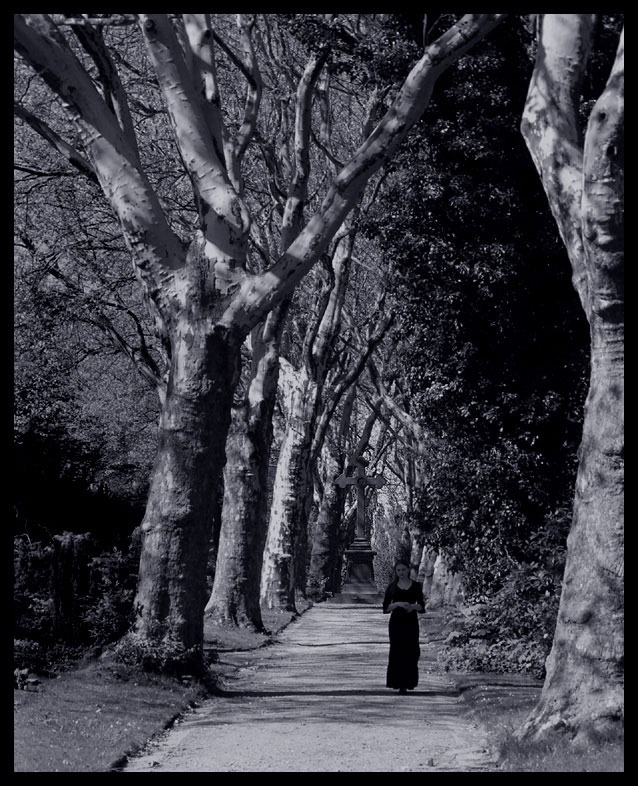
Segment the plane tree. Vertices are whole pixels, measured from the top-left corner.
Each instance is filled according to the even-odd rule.
[[[574,502],[556,631],[547,664],[547,675],[539,703],[523,728],[522,735],[539,737],[555,730],[565,730],[585,745],[594,736],[616,732],[624,720],[624,408],[624,29],[620,32],[614,58],[600,93],[585,103],[584,80],[595,39],[596,16],[585,14],[547,14],[539,16],[536,58],[520,128],[539,175],[571,265],[573,284],[590,328],[590,372],[575,488]]]

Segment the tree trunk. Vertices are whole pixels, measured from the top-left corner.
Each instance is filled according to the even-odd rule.
[[[348,563],[346,552],[350,547],[354,541],[356,529],[356,506],[352,505],[344,514],[338,533],[337,558],[332,583],[335,588],[335,594],[341,592],[342,587],[346,578]]]
[[[225,488],[220,539],[214,585],[205,610],[208,617],[215,621],[228,622],[260,631],[264,629],[261,612],[260,597],[261,572],[268,521],[268,479],[273,428],[272,419],[276,398],[279,363],[279,342],[288,304],[284,304],[272,312],[265,325],[254,331],[250,381],[240,406],[235,407],[226,447]]]
[[[262,574],[261,587],[262,604],[271,609],[296,612],[295,595],[296,574],[295,556],[301,529],[307,526],[310,503],[307,492],[311,487],[309,466],[311,442],[310,424],[317,397],[312,395],[313,383],[307,379],[298,386],[293,395],[286,430],[280,451],[276,471]]]
[[[576,485],[573,520],[568,540],[568,550],[556,631],[551,652],[546,664],[546,678],[540,702],[525,726],[526,732],[539,736],[548,730],[563,729],[577,733],[577,738],[587,745],[591,736],[611,732],[624,717],[624,687],[623,500],[623,372],[620,336],[616,330],[608,330],[601,324],[593,327],[592,366]]]
[[[608,84],[591,111],[583,148],[579,145],[578,110],[580,80],[585,67],[593,23],[589,15],[551,15],[544,15],[536,63],[521,128],[540,175],[573,268],[573,280],[591,328],[591,371],[579,457],[572,525],[568,539],[566,565],[554,641],[547,663],[547,673],[539,703],[519,732],[519,736],[539,738],[554,730],[563,730],[584,744],[599,733],[606,734],[618,728],[624,717],[623,543],[624,437],[624,282],[623,228],[624,224],[624,39],[622,34]]]
[[[331,440],[326,440],[324,472],[324,488],[318,515],[312,534],[311,553],[306,588],[308,597],[315,601],[324,600],[329,593],[336,594],[340,588],[333,584],[339,559],[339,535],[347,490],[336,485],[333,481],[344,471],[345,457],[342,448]]]
[[[210,334],[195,331],[188,322],[173,343],[171,372],[164,406],[161,413],[158,453],[151,479],[148,503],[142,526],[142,545],[139,580],[134,604],[135,622],[133,631],[121,644],[121,651],[137,655],[149,667],[183,670],[198,669],[201,665],[204,608],[206,601],[205,577],[215,496],[225,461],[225,445],[230,419],[230,406],[239,371],[240,343],[224,331],[215,330]]]
[[[435,551],[430,550],[428,547],[424,547],[423,550],[417,576],[417,580],[423,584],[423,591],[427,602],[430,594],[433,581],[434,567],[435,567],[437,555]]]
[[[261,567],[259,556],[263,547],[262,529],[260,520],[263,516],[263,502],[266,492],[268,463],[255,460],[260,448],[256,434],[250,432],[245,405],[234,409],[226,447],[227,462],[224,471],[224,498],[222,512],[222,521],[213,588],[205,609],[206,617],[217,623],[229,623],[251,628],[259,631],[263,630],[259,600],[259,590]]]
[[[417,580],[421,566],[424,548],[424,537],[423,533],[415,528],[411,527],[410,529],[411,541],[410,562],[411,574],[414,579]]]

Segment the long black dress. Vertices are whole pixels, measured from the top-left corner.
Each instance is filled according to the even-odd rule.
[[[388,688],[399,689],[415,689],[418,684],[418,661],[420,656],[418,615],[416,611],[409,612],[400,608],[392,610],[389,622],[389,633],[390,645],[386,684]],[[383,605],[383,612],[387,613],[388,606],[394,602],[418,603],[424,608],[424,601],[422,585],[412,579],[409,589],[402,589],[393,583],[386,589]]]

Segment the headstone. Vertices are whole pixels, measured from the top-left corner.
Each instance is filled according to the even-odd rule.
[[[366,476],[365,469],[367,462],[361,455],[355,459],[355,474],[350,476],[343,473],[334,482],[342,488],[351,485],[357,486],[357,513],[355,538],[351,546],[345,553],[348,561],[345,580],[340,593],[334,596],[331,602],[341,604],[369,604],[380,605],[383,600],[374,580],[373,559],[377,552],[372,549],[370,540],[365,531],[365,487],[371,485],[379,489],[386,485],[382,475]]]

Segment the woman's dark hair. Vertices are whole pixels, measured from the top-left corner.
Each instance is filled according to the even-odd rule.
[[[395,562],[393,568],[393,578],[391,584],[396,587],[398,581],[398,577],[396,574],[396,568],[400,565],[405,566],[408,570],[408,576],[411,569],[411,567],[407,561],[400,559]]]

